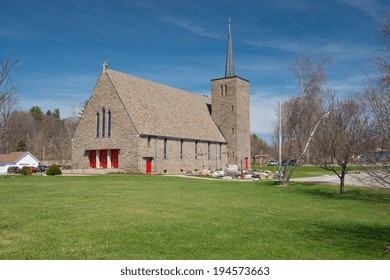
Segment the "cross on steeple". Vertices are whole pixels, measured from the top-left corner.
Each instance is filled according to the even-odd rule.
[[[235,76],[234,69],[233,48],[232,50],[232,40],[230,24],[230,18],[229,16],[228,23],[228,41],[227,50],[226,61],[225,74],[225,78]]]

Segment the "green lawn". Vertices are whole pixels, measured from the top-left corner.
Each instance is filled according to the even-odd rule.
[[[0,177],[0,259],[386,259],[390,259],[390,255],[385,253],[385,247],[390,245],[390,191],[347,187],[345,195],[338,195],[338,186],[294,185],[282,188],[270,182],[254,182],[248,183],[219,180],[205,180],[158,176],[141,176],[112,175],[87,177],[9,176]]]

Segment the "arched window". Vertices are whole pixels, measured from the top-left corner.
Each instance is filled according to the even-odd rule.
[[[107,136],[110,137],[111,135],[111,113],[109,110],[108,115],[108,127]]]
[[[103,107],[102,114],[102,137],[105,137],[105,114],[106,116],[105,111],[105,110]]]
[[[97,112],[96,115],[96,138],[98,138],[100,133],[99,131],[100,125],[100,119],[99,112]]]

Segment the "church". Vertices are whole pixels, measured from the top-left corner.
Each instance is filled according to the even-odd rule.
[[[230,21],[228,31],[228,42],[226,58],[225,77],[211,80],[211,98],[175,88],[109,69],[105,62],[103,68],[74,134],[72,141],[72,167],[76,169],[101,168],[120,168],[134,173],[155,174],[175,174],[208,168],[212,170],[223,170],[228,165],[237,165],[240,170],[250,170],[250,140],[249,81],[235,75]]]

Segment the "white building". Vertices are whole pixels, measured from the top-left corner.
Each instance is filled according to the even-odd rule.
[[[24,166],[33,166],[37,167],[39,164],[39,160],[30,153],[28,152],[13,152],[9,154],[0,154],[0,174],[8,173],[7,172],[7,170],[9,166],[17,166],[21,168]]]

